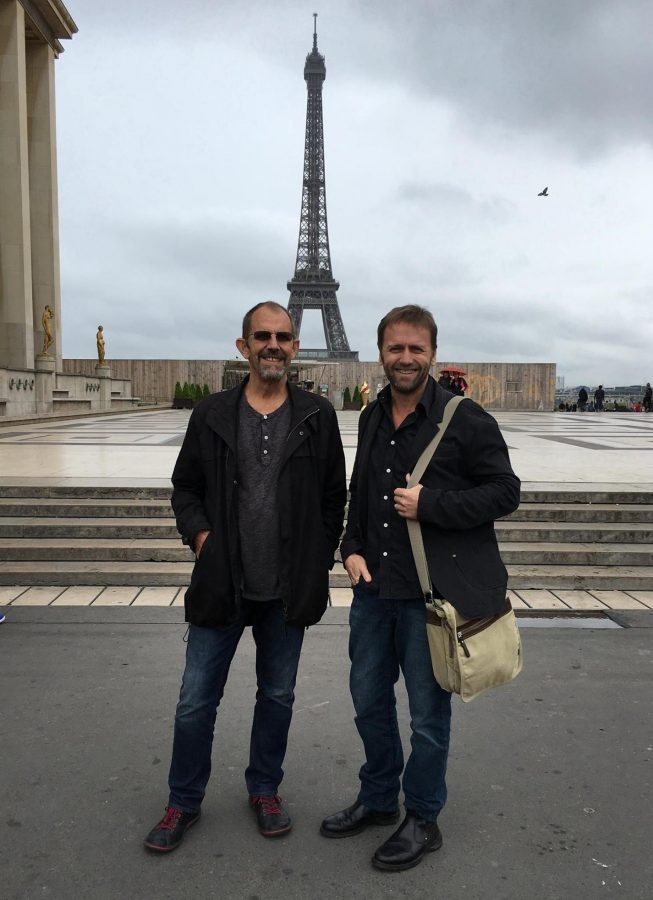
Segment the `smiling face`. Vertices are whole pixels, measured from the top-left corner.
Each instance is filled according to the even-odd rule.
[[[393,390],[402,395],[421,394],[424,389],[429,370],[435,360],[435,353],[431,341],[431,334],[428,328],[404,322],[397,323],[386,326],[380,353],[380,360]]]
[[[292,360],[295,356],[299,347],[299,341],[295,339],[289,340],[284,338],[294,330],[288,313],[275,307],[261,306],[252,316],[249,328],[250,333],[237,340],[236,344],[240,352],[249,362],[251,380],[261,382],[266,384],[280,382],[286,378]],[[261,331],[270,334],[269,338],[260,336]]]

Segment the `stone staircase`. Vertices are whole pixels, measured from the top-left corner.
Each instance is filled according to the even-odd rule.
[[[180,542],[169,506],[169,488],[44,488],[0,487],[0,585],[119,585],[176,586],[188,584],[193,563],[190,553]],[[524,490],[520,507],[515,513],[497,523],[497,532],[512,589],[653,590],[653,494],[634,491],[609,493]],[[349,583],[341,563],[337,563],[331,575],[331,587],[347,587]]]

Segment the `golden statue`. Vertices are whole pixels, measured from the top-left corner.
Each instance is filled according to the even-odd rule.
[[[361,396],[362,404],[361,408],[363,409],[368,406],[369,400],[370,390],[369,386],[365,380],[361,387],[360,392]]]
[[[48,355],[48,349],[53,344],[54,340],[52,332],[51,323],[54,318],[53,312],[50,306],[46,305],[43,312],[42,319],[42,323],[44,334],[44,338],[42,355]]]
[[[98,361],[99,365],[105,365],[105,341],[103,331],[103,326],[99,324],[98,329],[96,336],[96,341],[98,357]]]

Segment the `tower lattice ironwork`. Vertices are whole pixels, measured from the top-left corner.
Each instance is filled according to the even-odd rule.
[[[318,14],[314,14],[313,48],[306,58],[304,75],[307,85],[307,106],[301,211],[297,255],[294,277],[287,284],[290,295],[288,309],[299,337],[304,309],[321,309],[327,349],[300,349],[298,357],[346,360],[358,360],[358,352],[350,350],[339,308],[336,293],[340,285],[333,277],[329,246],[326,201],[322,98],[322,88],[326,75],[325,58],[318,52],[316,22]]]

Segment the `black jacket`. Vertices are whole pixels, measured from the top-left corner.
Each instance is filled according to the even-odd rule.
[[[520,482],[512,470],[506,445],[495,420],[473,401],[466,399],[459,407],[421,480],[423,487],[419,497],[418,512],[433,586],[467,618],[493,614],[501,610],[506,601],[507,573],[500,556],[494,530],[494,520],[515,510],[519,506]],[[367,518],[367,467],[374,436],[382,411],[376,401],[361,414],[357,452],[350,488],[350,500],[347,527],[341,546],[343,561],[352,553],[365,554]],[[436,397],[425,424],[419,430],[413,451],[413,465],[436,434],[446,403],[453,395],[436,384]]]
[[[278,495],[279,511],[280,581],[286,621],[299,626],[310,626],[320,620],[328,601],[328,576],[342,529],[346,497],[345,460],[335,412],[329,401],[290,385],[291,422],[280,471]],[[209,531],[185,596],[185,619],[195,625],[223,627],[235,620],[240,600],[241,571],[237,515],[238,493],[237,415],[243,386],[209,396],[193,411],[173,474],[172,504],[182,540],[192,548],[197,532]]]

